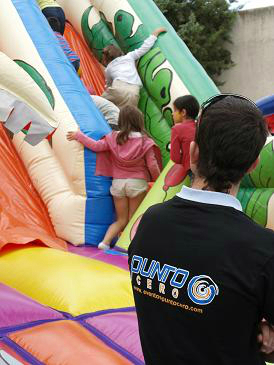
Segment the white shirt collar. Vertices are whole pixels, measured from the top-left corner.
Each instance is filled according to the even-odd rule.
[[[192,201],[208,204],[212,204],[230,207],[234,208],[237,210],[242,211],[242,208],[240,203],[238,199],[233,196],[232,195],[218,192],[207,191],[189,188],[185,186],[183,186],[180,192],[176,194],[180,198]]]
[[[142,137],[142,134],[139,132],[130,132],[128,136],[130,137],[128,138],[137,138]]]

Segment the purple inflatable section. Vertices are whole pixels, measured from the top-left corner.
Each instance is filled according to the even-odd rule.
[[[112,313],[94,317],[85,319],[86,323],[99,331],[104,335],[133,355],[142,362],[144,362],[140,341],[138,329],[138,324],[135,310],[131,312],[117,313]]]
[[[29,298],[21,294],[15,290],[11,288],[0,283],[0,334],[5,332],[13,330],[18,329],[19,326],[23,325],[24,327],[33,322],[42,321],[56,320],[64,318],[59,312],[57,312],[50,308],[45,307]]]

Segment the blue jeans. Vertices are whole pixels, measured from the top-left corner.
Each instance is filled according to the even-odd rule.
[[[78,72],[80,65],[80,61],[78,60],[76,60],[72,62],[72,64],[74,67],[76,71],[77,72]]]
[[[46,18],[53,17],[57,18],[59,20],[60,24],[61,27],[60,32],[62,35],[64,34],[66,18],[65,19],[65,14],[62,8],[60,7],[47,7],[43,9],[42,12]]]

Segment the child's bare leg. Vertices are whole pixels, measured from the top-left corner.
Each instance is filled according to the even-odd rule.
[[[127,225],[128,221],[129,202],[127,197],[113,197],[115,207],[116,215],[116,221],[112,224],[109,227],[101,244],[107,245],[109,246],[111,242],[124,228]]]
[[[146,192],[145,192],[143,193],[142,193],[133,198],[129,198],[129,203],[128,220],[130,220],[139,206],[142,202],[146,195]]]

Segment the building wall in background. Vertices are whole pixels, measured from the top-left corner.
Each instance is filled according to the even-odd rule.
[[[226,83],[219,88],[223,92],[233,92],[242,94],[254,100],[258,99],[265,96],[274,94],[274,7],[268,7],[239,12],[232,34],[232,39],[233,43],[229,46],[235,66],[222,74],[220,80]]]

